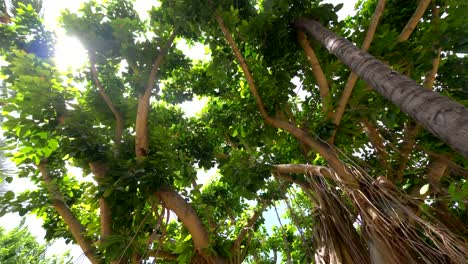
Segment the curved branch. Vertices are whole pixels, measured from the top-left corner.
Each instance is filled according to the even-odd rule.
[[[325,75],[321,67],[317,57],[314,51],[310,45],[304,32],[300,31],[297,31],[297,35],[298,41],[301,46],[306,54],[312,69],[312,73],[313,73],[319,88],[320,95],[323,107],[323,112],[329,115],[330,107],[329,86]]]
[[[94,247],[92,243],[89,239],[85,237],[84,233],[84,229],[79,221],[72,212],[66,203],[60,191],[48,173],[46,166],[46,161],[42,161],[38,166],[39,171],[51,197],[53,207],[62,218],[65,223],[68,227],[73,237],[91,263],[96,264],[101,263],[100,258],[96,254],[97,251]]]
[[[138,158],[146,156],[149,150],[148,131],[148,119],[150,103],[150,99],[151,95],[158,73],[163,61],[174,41],[177,32],[178,31],[174,30],[168,40],[164,47],[162,47],[158,55],[153,64],[144,93],[139,96],[136,120],[135,131],[135,147],[136,157]]]
[[[174,212],[187,229],[192,236],[196,250],[201,252],[201,250],[208,248],[209,244],[209,235],[194,209],[190,205],[180,194],[174,191],[166,189],[158,191],[155,194],[161,201],[166,208]]]
[[[335,176],[336,180],[344,182],[350,185],[356,185],[357,183],[349,168],[340,160],[332,148],[325,144],[311,138],[306,131],[287,121],[270,116],[264,107],[263,102],[258,92],[254,79],[244,58],[238,47],[224,23],[222,17],[218,14],[216,14],[216,19],[227,41],[231,47],[240,66],[249,84],[249,87],[259,110],[266,123],[275,127],[286,130],[306,145],[318,152],[330,165],[337,174]]]
[[[336,127],[330,140],[332,144],[333,143],[338,127],[344,114],[345,109],[351,95],[354,87],[359,77],[352,71],[346,83],[341,96],[337,107],[333,116],[332,122],[336,125]],[[377,26],[385,8],[386,0],[379,0],[375,10],[361,48],[363,50],[368,50],[373,39]]]
[[[113,114],[116,122],[115,134],[114,138],[116,151],[118,152],[119,147],[121,143],[124,127],[124,123],[122,115],[117,109],[114,105],[112,101],[105,91],[103,86],[99,79],[95,64],[94,56],[90,55],[89,54],[89,58],[91,67],[91,71],[94,82],[98,89],[98,91],[104,101]]]
[[[398,38],[397,42],[401,42],[406,41],[414,30],[427,8],[431,1],[432,0],[420,0],[420,1],[415,11],[410,19],[405,26]]]
[[[235,252],[240,249],[241,244],[246,237],[248,233],[262,214],[264,210],[268,207],[269,203],[267,202],[263,202],[261,206],[254,213],[249,219],[246,224],[241,230],[235,240],[231,250],[233,256]]]
[[[163,206],[172,211],[176,214],[178,218],[183,224],[190,234],[191,234],[195,249],[197,253],[201,256],[209,263],[225,263],[226,261],[220,257],[207,255],[206,253],[210,245],[209,236],[201,220],[195,211],[187,201],[178,193],[172,190],[168,189],[162,189],[154,193],[160,200],[163,204]]]

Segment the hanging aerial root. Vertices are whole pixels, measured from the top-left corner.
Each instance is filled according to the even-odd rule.
[[[468,246],[462,239],[451,232],[444,224],[427,213],[420,215],[415,210],[420,205],[397,188],[383,176],[374,181],[369,175],[355,171],[356,176],[360,183],[361,189],[348,189],[343,186],[358,210],[362,223],[363,236],[367,240],[372,262],[381,261],[385,263],[405,264],[412,263],[465,263],[468,258]]]
[[[345,194],[336,188],[337,186],[329,182],[324,177],[319,177],[310,173],[307,178],[310,186],[309,197],[311,197],[312,201],[316,206],[314,215],[315,261],[317,263],[341,263],[345,264],[358,263],[369,263],[369,257],[364,240],[362,239],[353,225],[356,220],[356,213],[351,206],[352,204],[348,198],[342,194]]]

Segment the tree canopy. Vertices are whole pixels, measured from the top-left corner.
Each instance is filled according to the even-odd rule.
[[[19,177],[28,177],[38,188],[33,190],[5,195],[0,200],[0,213],[18,212],[22,215],[32,213],[43,219],[47,240],[62,238],[79,245],[91,263],[178,263],[441,263],[463,263],[467,260],[468,145],[466,54],[468,30],[468,4],[460,0],[358,1],[356,15],[339,22],[336,13],[343,6],[315,1],[294,0],[232,1],[203,1],[185,0],[148,3],[148,16],[141,16],[130,0],[86,1],[78,12],[64,11],[60,19],[61,27],[70,35],[79,38],[87,52],[87,64],[77,71],[60,72],[54,61],[55,33],[46,27],[32,5],[19,3],[15,13],[0,21],[0,53],[6,65],[0,70],[4,88],[1,100],[6,153],[16,165]],[[201,42],[210,55],[210,60],[191,60],[174,44],[182,39],[191,45]],[[179,105],[196,97],[205,97],[207,102],[199,116],[187,117]],[[217,174],[204,185],[197,172],[216,168]],[[264,219],[265,210],[275,211],[279,219]],[[268,221],[280,222],[271,231],[265,227]],[[72,167],[79,167],[84,175],[72,175]]]

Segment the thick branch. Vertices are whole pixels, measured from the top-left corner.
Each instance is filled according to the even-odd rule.
[[[149,150],[148,131],[148,120],[150,101],[151,94],[160,68],[163,61],[173,43],[174,40],[177,33],[174,29],[165,46],[161,48],[158,55],[153,64],[144,93],[139,96],[137,112],[135,130],[135,147],[136,157],[138,158],[146,156]]]
[[[324,173],[324,171],[328,171],[328,168],[322,166],[307,164],[279,164],[277,165],[273,165],[272,173],[287,174],[295,173],[296,174],[305,174],[309,175],[311,174],[315,176],[322,176]],[[324,174],[328,174],[330,173],[326,173]]]
[[[93,246],[91,241],[84,236],[83,232],[84,228],[78,220],[71,211],[64,199],[58,188],[48,173],[46,166],[46,162],[44,161],[37,166],[39,170],[50,195],[51,195],[53,207],[62,218],[65,223],[68,227],[73,237],[91,263],[96,264],[101,262],[98,256],[95,254],[96,250]]]
[[[105,91],[103,86],[99,79],[98,74],[96,69],[94,57],[90,54],[89,58],[91,66],[91,71],[94,82],[98,89],[100,95],[106,104],[113,114],[116,122],[115,134],[114,138],[116,151],[118,152],[119,147],[121,143],[124,127],[124,123],[122,115],[117,109],[114,105],[112,101]]]
[[[416,26],[426,10],[431,1],[432,0],[420,0],[420,1],[415,11],[410,19],[405,26],[398,38],[397,42],[401,42],[406,41],[414,30]]]
[[[297,35],[298,41],[301,46],[306,54],[310,64],[319,89],[321,100],[322,100],[323,110],[324,113],[328,113],[330,109],[330,105],[329,90],[328,82],[324,73],[321,67],[317,57],[314,51],[310,45],[304,32],[298,30]]]
[[[182,196],[176,192],[171,190],[161,190],[156,192],[156,196],[160,199],[165,207],[170,210],[174,212],[187,229],[192,236],[196,250],[200,251],[209,247],[209,237],[207,232],[203,224],[199,218],[195,211],[185,200]]]
[[[226,39],[230,45],[236,57],[249,84],[250,90],[255,100],[260,112],[266,123],[278,128],[286,130],[302,142],[319,153],[327,161],[337,174],[335,179],[350,184],[356,184],[356,181],[354,177],[350,172],[349,168],[339,159],[333,149],[327,145],[311,138],[307,133],[307,132],[299,128],[293,124],[281,119],[269,116],[269,115],[265,108],[262,100],[259,94],[255,83],[253,77],[245,60],[237,45],[233,39],[222,18],[218,13],[216,19]]]
[[[352,93],[352,91],[357,81],[358,76],[352,71],[345,85],[343,92],[341,96],[337,107],[334,114],[332,122],[338,127],[340,123],[344,113],[347,104]],[[379,0],[375,10],[361,48],[363,50],[368,50],[373,39],[377,26],[385,8],[386,0]],[[333,142],[336,132],[336,128],[330,141]]]
[[[103,241],[107,238],[112,234],[112,224],[111,209],[105,198],[99,198],[100,215],[101,237],[101,241]],[[95,179],[100,186],[107,175],[108,167],[103,164],[99,162],[90,162],[89,165],[91,170],[94,175]]]
[[[201,256],[209,263],[225,263],[225,260],[219,257],[207,255],[206,253],[208,248],[210,244],[208,232],[206,230],[203,224],[195,211],[187,201],[178,193],[172,190],[166,189],[162,189],[154,193],[160,200],[163,204],[163,206],[172,211],[176,214],[178,218],[183,224],[190,234],[191,234],[195,249],[197,253]]]

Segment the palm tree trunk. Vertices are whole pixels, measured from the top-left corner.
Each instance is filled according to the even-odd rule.
[[[414,119],[429,131],[466,157],[468,156],[468,111],[464,106],[441,95],[436,92],[426,89],[408,77],[398,73],[385,64],[368,53],[358,48],[347,40],[339,36],[322,26],[319,22],[310,19],[300,18],[296,20],[295,25],[298,29],[305,30],[332,53],[336,56],[355,73],[364,80],[380,94],[395,104],[404,112]]]

